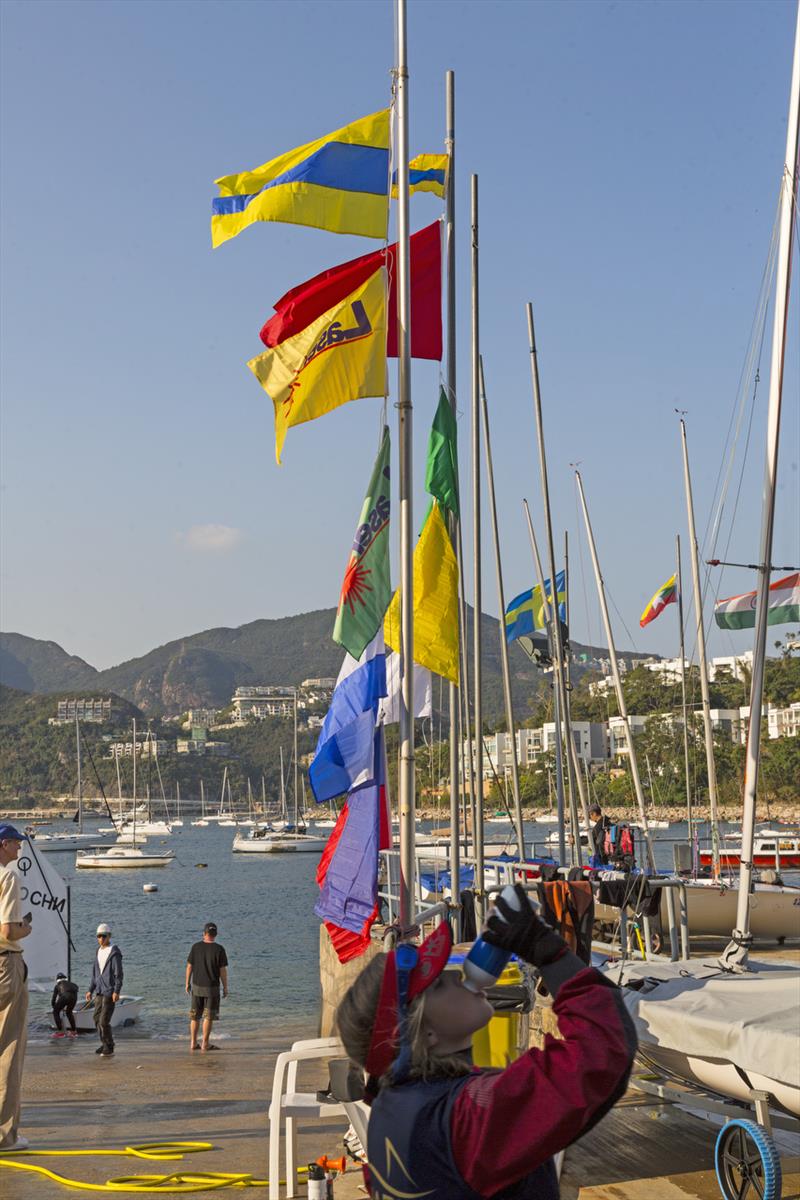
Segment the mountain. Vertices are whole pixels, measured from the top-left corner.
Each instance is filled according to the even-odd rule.
[[[79,657],[70,655],[55,642],[39,640],[15,633],[0,633],[0,683],[25,692],[83,691],[97,687],[98,671]]]
[[[310,677],[337,676],[344,652],[330,640],[336,610],[325,609],[283,618],[257,620],[236,628],[215,628],[180,639],[101,672],[54,644],[14,634],[0,634],[0,680],[19,691],[49,693],[72,690],[119,694],[147,713],[172,715],[193,707],[222,707],[228,704],[235,687],[244,685],[297,684]],[[484,690],[484,716],[489,721],[503,716],[500,650],[497,618],[482,614]],[[515,712],[519,718],[529,715],[531,702],[550,676],[544,676],[513,644],[510,653]],[[605,656],[605,650],[573,644],[573,653]],[[468,610],[468,645],[472,645],[472,610]],[[576,678],[586,669],[576,662],[572,671]],[[439,708],[439,687],[434,684],[434,705]]]

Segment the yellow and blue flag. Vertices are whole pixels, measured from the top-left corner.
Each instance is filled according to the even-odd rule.
[[[212,244],[215,248],[256,221],[277,221],[317,227],[333,232],[386,239],[388,229],[390,117],[388,109],[360,119],[332,133],[284,154],[255,169],[217,179],[220,195],[212,201]]]
[[[531,636],[536,629],[545,630],[542,589],[537,585],[514,598],[507,606],[505,614],[505,624],[506,640],[508,644],[521,636]],[[558,599],[559,616],[562,622],[566,620],[565,571],[556,574],[556,587]],[[552,604],[552,592],[549,578],[544,582],[548,598]]]
[[[445,154],[432,155],[419,154],[409,162],[409,189],[411,194],[417,191],[431,192],[444,199],[449,161],[449,156]],[[393,172],[392,198],[397,198],[397,172]]]
[[[278,464],[288,428],[317,418],[348,402],[365,397],[386,396],[386,270],[381,266],[353,291],[299,331],[248,362],[248,366],[272,400],[275,414],[276,456]]]

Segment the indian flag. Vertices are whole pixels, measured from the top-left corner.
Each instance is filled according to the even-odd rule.
[[[768,624],[773,625],[800,622],[800,571],[771,583],[769,590],[769,601]],[[757,591],[747,593],[721,600],[716,603],[714,613],[717,625],[724,629],[754,628]]]

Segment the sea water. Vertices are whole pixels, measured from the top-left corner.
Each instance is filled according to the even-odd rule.
[[[241,1037],[255,1032],[274,1033],[290,1025],[303,1025],[309,1037],[315,1034],[319,1005],[319,920],[312,911],[319,894],[315,878],[319,854],[244,854],[231,851],[235,829],[226,826],[193,827],[188,822],[167,839],[148,838],[146,850],[174,850],[175,860],[164,869],[75,870],[75,851],[48,854],[48,861],[70,884],[72,951],[71,976],[83,995],[88,988],[96,946],[96,925],[102,921],[109,923],[123,955],[125,993],[144,998],[143,1016],[129,1035],[163,1039],[185,1036],[189,1002],[185,989],[186,958],[193,942],[201,940],[204,923],[215,921],[229,960],[229,997],[222,1001],[219,1037]],[[686,840],[686,822],[652,832],[658,869],[672,870],[674,841]],[[535,838],[538,853],[551,856],[555,847],[543,845],[550,827],[525,822],[528,854]],[[48,1014],[49,995],[31,994],[32,1034]],[[514,837],[511,827],[495,826],[489,835],[492,842]],[[636,831],[637,860],[643,861],[643,837]],[[708,844],[708,825],[700,825],[701,844]],[[143,883],[156,883],[158,892],[143,893]],[[797,882],[797,873],[785,873],[786,882]],[[723,834],[735,826],[721,824]]]

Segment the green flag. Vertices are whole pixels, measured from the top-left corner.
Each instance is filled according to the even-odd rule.
[[[385,426],[380,448],[362,507],[348,564],[343,581],[333,635],[333,640],[345,648],[353,658],[360,659],[363,651],[379,630],[391,597],[389,545],[390,489],[390,430]]]
[[[442,509],[448,509],[457,517],[459,512],[457,441],[457,427],[455,417],[443,388],[429,437],[425,485],[427,491],[438,500]]]

